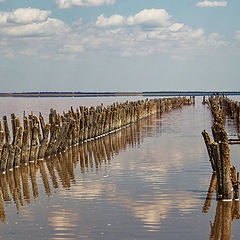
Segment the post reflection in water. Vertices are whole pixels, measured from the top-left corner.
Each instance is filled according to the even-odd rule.
[[[213,223],[210,223],[211,228],[210,235],[210,240],[230,240],[231,238],[231,222],[237,219],[240,219],[239,210],[239,200],[237,200],[237,202],[234,198],[232,201],[220,201],[222,200],[217,201],[217,203],[214,221]],[[213,173],[209,187],[208,193],[206,199],[203,209],[203,213],[208,213],[211,203],[213,192],[215,191],[216,187],[216,173]]]
[[[68,151],[50,158],[23,166],[19,168],[15,168],[11,171],[7,171],[6,174],[0,174],[0,187],[1,191],[0,198],[0,217],[3,224],[6,220],[5,206],[14,203],[18,212],[24,204],[24,200],[27,204],[31,204],[31,195],[34,200],[39,200],[39,190],[40,184],[38,183],[39,175],[45,189],[45,193],[49,198],[52,194],[51,185],[56,189],[61,186],[66,190],[70,189],[72,185],[76,184],[76,181],[74,173],[74,168],[78,167],[78,162],[83,175],[86,171],[94,171],[98,172],[101,168],[103,164],[109,164],[112,158],[129,147],[134,148],[137,144],[139,145],[143,139],[140,130],[141,126],[144,126],[144,121],[142,121],[123,129],[120,131],[92,141],[84,143],[75,147],[68,149]]]

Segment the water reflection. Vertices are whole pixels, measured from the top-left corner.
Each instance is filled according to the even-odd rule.
[[[76,183],[76,180],[74,170],[79,164],[82,174],[89,171],[101,171],[102,166],[110,163],[111,159],[122,151],[136,146],[140,144],[144,137],[139,130],[150,120],[145,120],[125,128],[120,131],[102,138],[76,146],[63,153],[36,163],[28,163],[30,164],[19,168],[15,168],[5,174],[0,174],[0,188],[1,192],[0,197],[0,217],[3,224],[6,220],[5,206],[15,203],[18,212],[24,204],[24,200],[28,204],[30,204],[32,200],[39,200],[39,187],[43,186],[47,197],[51,196],[52,192],[51,185],[55,189],[62,188],[69,191]],[[83,187],[81,191],[77,190],[76,194],[80,197],[88,198],[95,197],[102,191],[100,186],[96,184],[92,186]],[[60,216],[65,219],[66,216]],[[69,195],[67,191],[65,195]],[[51,218],[58,218],[55,216]]]
[[[237,219],[240,219],[239,210],[239,200],[237,200],[237,201],[233,199],[233,201],[217,201],[217,203],[214,221],[213,223],[210,222],[211,229],[210,232],[210,240],[230,240],[231,238],[231,222]],[[208,213],[210,207],[213,194],[216,189],[217,185],[216,184],[216,173],[213,173],[210,183],[208,192],[204,206],[202,210],[204,213]]]

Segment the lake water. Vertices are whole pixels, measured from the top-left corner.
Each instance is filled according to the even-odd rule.
[[[167,240],[209,239],[214,233],[214,227],[217,223],[218,213],[222,206],[217,205],[214,194],[210,209],[206,214],[202,212],[212,175],[212,170],[201,133],[205,129],[210,132],[212,120],[208,107],[201,104],[201,98],[197,98],[196,106],[187,106],[161,115],[155,115],[129,127],[100,139],[80,145],[65,154],[29,167],[21,168],[0,176],[0,216],[2,223],[0,223],[0,239],[49,239],[56,240],[60,239],[113,240],[131,240],[135,239],[154,240],[160,239]],[[125,98],[0,98],[1,106],[0,114],[9,116],[13,112],[18,116],[22,116],[23,111],[37,113],[41,111],[46,118],[51,107],[55,108],[58,112],[67,111],[71,106],[75,108],[81,105],[90,106],[102,103],[106,105],[119,101],[143,99],[139,97]],[[239,167],[240,145],[231,145],[231,163]],[[239,219],[231,221],[231,239],[239,239],[240,231]],[[237,130],[233,121],[228,120],[226,127],[231,137],[237,137]],[[223,226],[224,231],[228,230]],[[238,216],[238,211],[234,216]],[[218,239],[228,239],[223,237]]]

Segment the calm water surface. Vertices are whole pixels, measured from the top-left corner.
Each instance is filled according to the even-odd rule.
[[[117,239],[121,240],[146,239],[153,240],[157,239],[176,240],[209,239],[211,230],[210,223],[214,222],[216,210],[215,194],[208,213],[201,213],[205,200],[212,175],[211,168],[201,134],[202,130],[206,129],[210,132],[212,117],[207,107],[202,105],[199,97],[195,106],[188,106],[171,112],[153,116],[118,132],[97,140],[80,145],[67,153],[26,168],[16,169],[12,172],[0,176],[1,185],[0,204],[0,239],[7,239],[104,239],[108,240]],[[58,112],[67,111],[70,106],[108,104],[125,101],[126,99],[135,100],[141,98],[1,98],[0,116],[9,115],[13,112],[20,117],[24,111],[37,113],[41,111],[46,117],[51,107],[55,108]],[[239,168],[239,161],[240,145],[233,145],[231,149],[231,162]],[[239,239],[240,230],[239,219],[231,222],[231,239]],[[233,121],[229,121],[226,126],[231,137],[236,137],[237,131]]]

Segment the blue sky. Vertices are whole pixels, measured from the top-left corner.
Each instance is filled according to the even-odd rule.
[[[0,0],[0,74],[1,92],[32,91],[145,91],[178,90],[240,90],[240,67],[240,18],[239,14],[240,0],[217,1],[211,0],[78,0]]]

